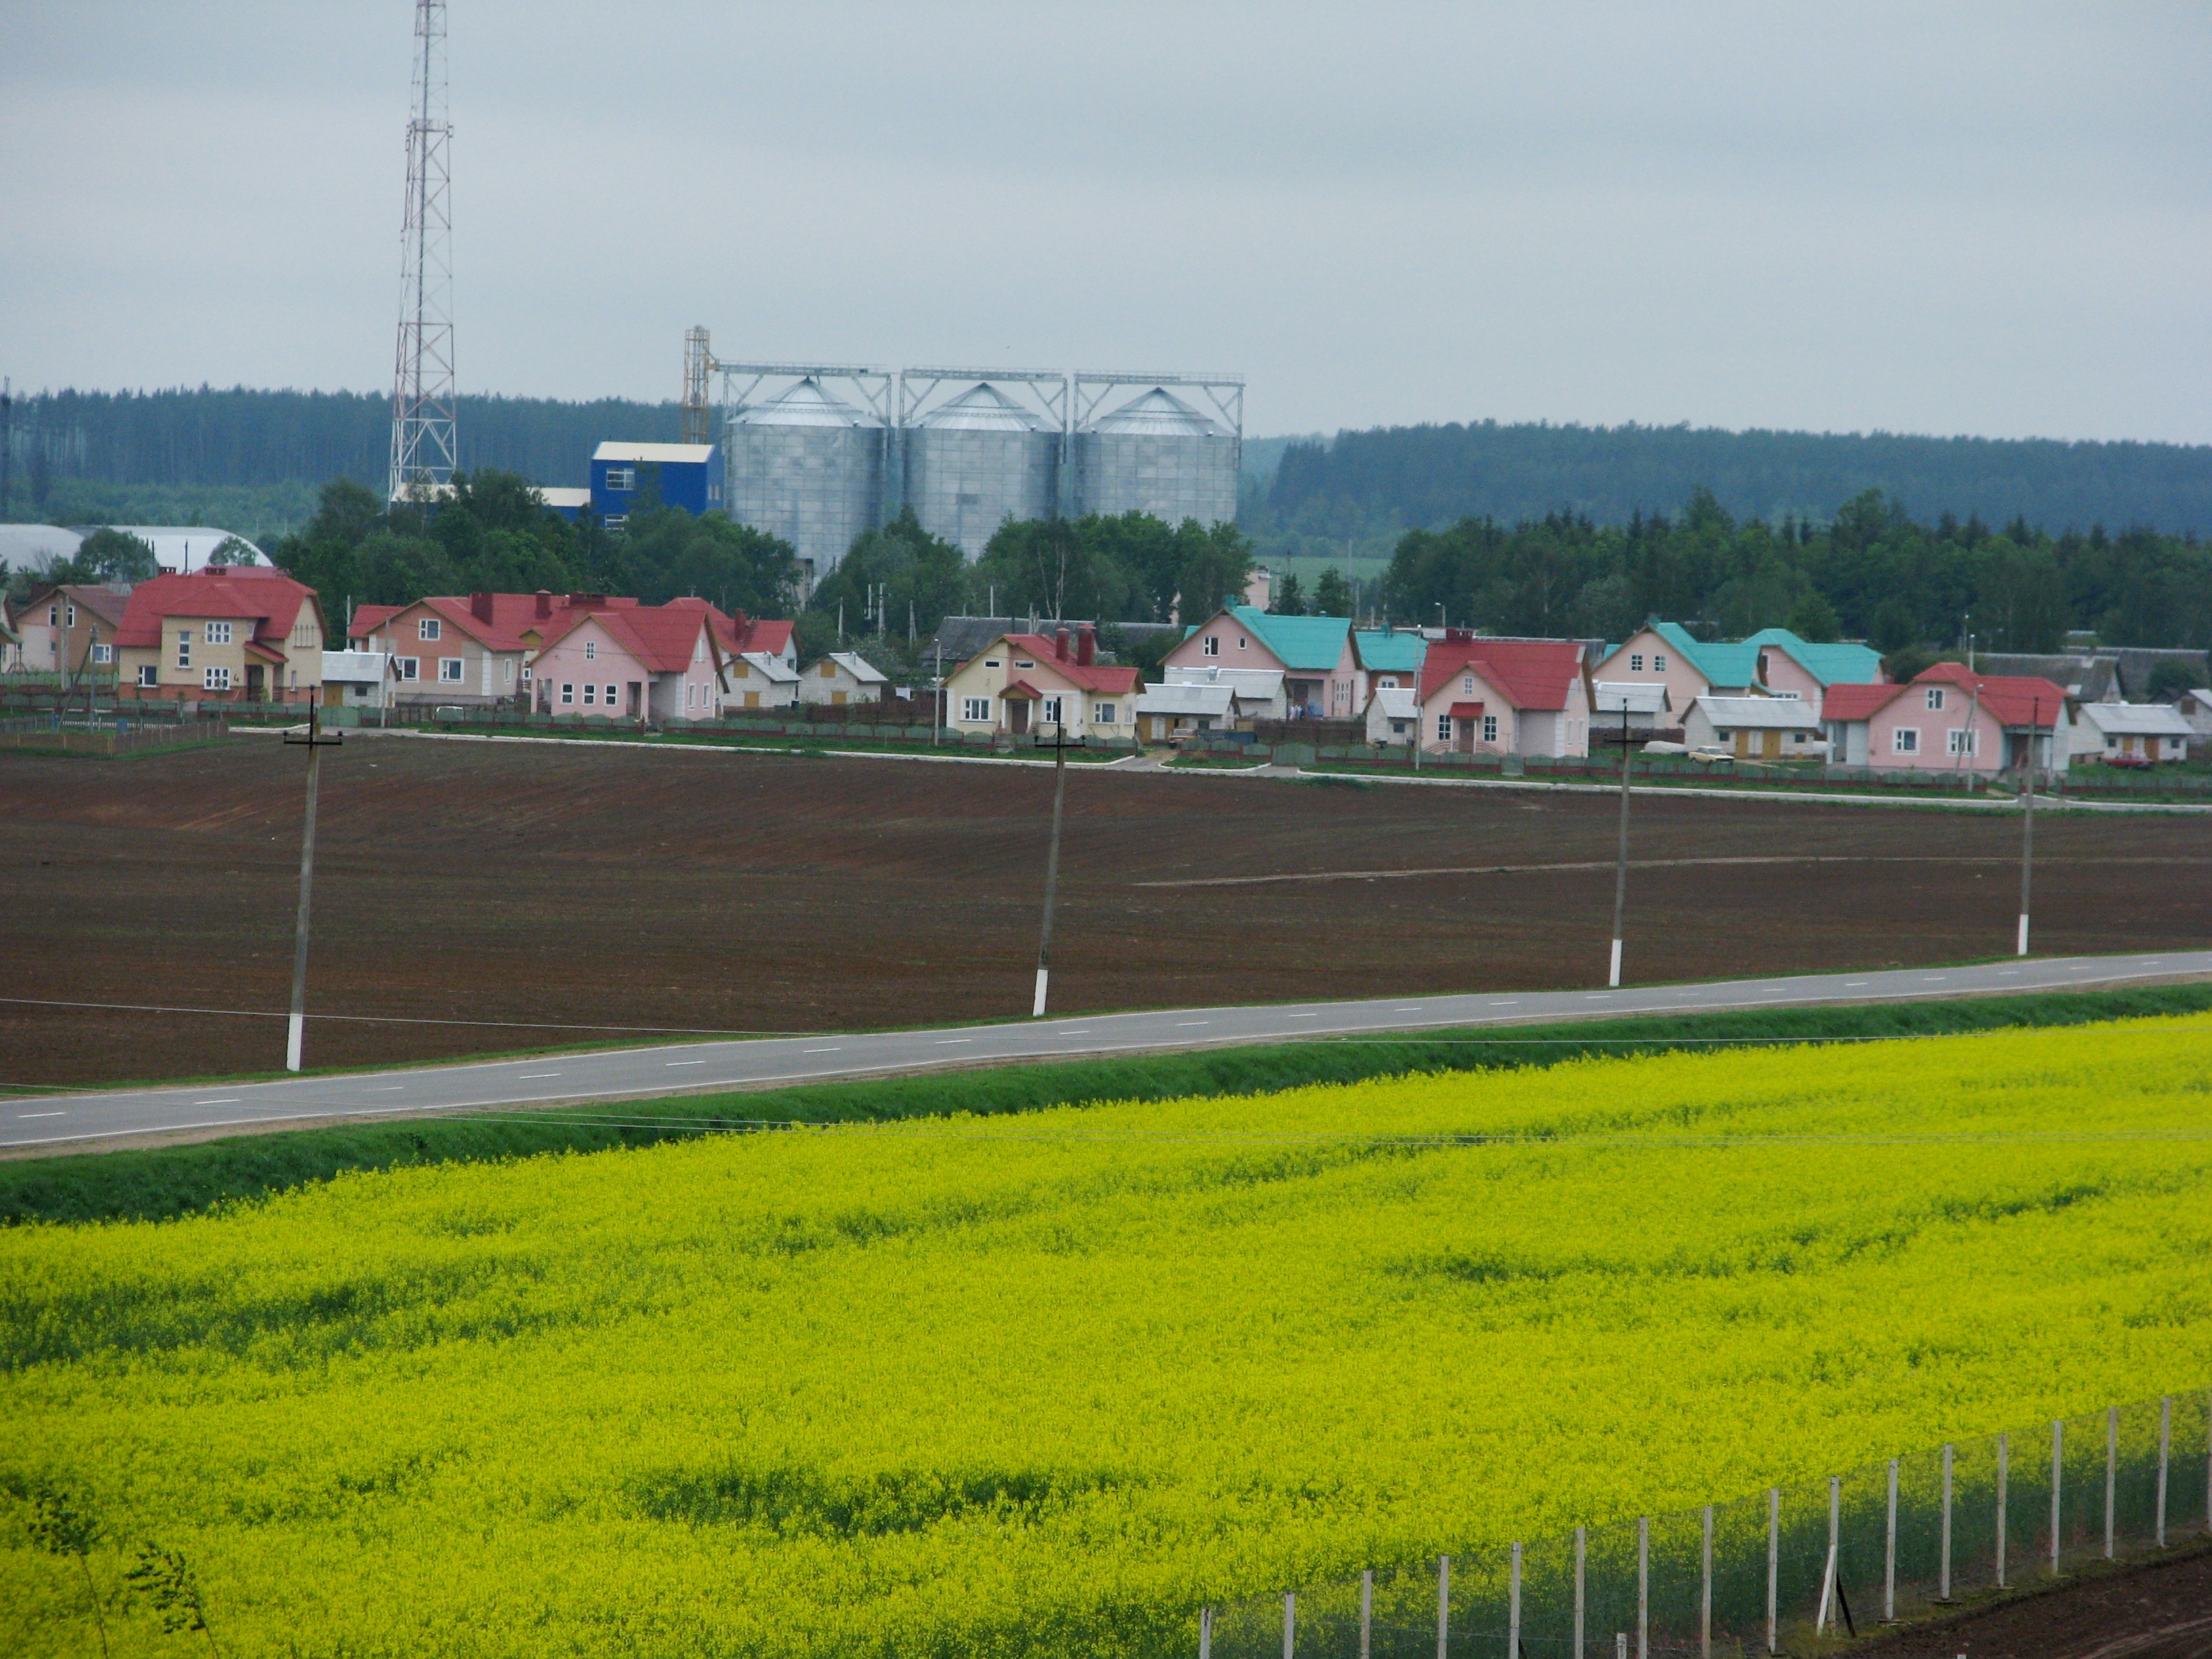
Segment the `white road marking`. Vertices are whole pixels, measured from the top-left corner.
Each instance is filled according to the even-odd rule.
[[[404,1085],[381,1085],[377,1087],[364,1090],[363,1092],[378,1092],[398,1091],[403,1089]]]
[[[1869,981],[1846,981],[1844,988],[1863,988]]]
[[[1948,977],[1946,975],[1923,975],[1923,981],[1929,982],[1942,981]]]
[[[67,1114],[64,1111],[53,1111],[17,1115],[20,1120],[57,1117]]]
[[[962,1044],[973,1042],[969,1039],[945,1039],[937,1041],[936,1046],[945,1046],[949,1044]]]
[[[1998,976],[2017,976],[2019,970],[2009,969],[1999,971]]]
[[[1393,1012],[1425,1012],[1421,1005],[1407,1005],[1395,1007]]]
[[[562,1073],[557,1073],[524,1074],[519,1074],[518,1080],[531,1080],[554,1078]]]
[[[803,1050],[802,1053],[807,1054],[832,1053],[842,1051],[841,1047],[831,1047]]]
[[[240,1097],[223,1097],[225,1098],[198,1101],[193,1103],[194,1107],[208,1106],[231,1103],[237,1103]]]
[[[1177,1029],[1207,1025],[1211,1023],[1207,1021],[1194,1021],[1191,1022],[1177,1022]]]
[[[1519,999],[1492,1001],[1488,1006],[1517,1006]]]
[[[1321,1018],[1320,1014],[1316,1012],[1290,1015],[1286,1017],[1292,1019],[1312,1019]]]
[[[1086,1035],[1091,1034],[1087,1027],[1060,1030],[1055,1034],[1059,1036],[1066,1036]]]
[[[670,1062],[664,1063],[670,1066],[684,1066],[702,1065],[708,1062],[702,1060],[692,1060]]]

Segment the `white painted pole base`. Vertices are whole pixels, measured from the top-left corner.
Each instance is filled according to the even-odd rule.
[[[1622,958],[1622,940],[1616,937],[1612,942],[1608,986],[1616,988],[1620,986]]]
[[[2029,915],[2023,912],[2018,918],[2016,955],[2024,957],[2028,954]]]
[[[1046,1011],[1048,975],[1048,968],[1039,967],[1036,975],[1032,1014],[1032,1018],[1042,1018]]]
[[[289,1024],[286,1066],[289,1072],[299,1073],[302,1067],[304,1015],[295,1012],[289,1016]]]

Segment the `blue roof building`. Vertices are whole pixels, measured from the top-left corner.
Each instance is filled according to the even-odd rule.
[[[591,461],[590,502],[593,511],[611,526],[623,522],[649,483],[656,486],[659,502],[699,515],[721,508],[723,499],[720,452],[718,445],[641,444],[609,441],[599,444]]]

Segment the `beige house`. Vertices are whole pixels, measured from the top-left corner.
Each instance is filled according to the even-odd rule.
[[[1068,737],[1129,742],[1136,737],[1139,677],[1135,667],[1101,665],[1095,661],[1095,632],[1085,623],[1072,649],[1067,629],[1060,628],[1054,635],[1010,634],[1000,635],[947,676],[945,689],[948,725],[963,732],[1018,736],[1063,729]]]
[[[143,699],[189,699],[260,702],[308,701],[319,696],[326,630],[316,593],[274,567],[211,566],[188,574],[163,575],[135,586],[116,641],[120,695]]]

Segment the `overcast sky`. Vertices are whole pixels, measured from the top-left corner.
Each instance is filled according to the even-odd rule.
[[[707,323],[720,356],[1241,371],[1253,434],[1432,420],[1534,419],[2212,441],[2212,5],[2115,3],[1567,4],[894,3],[638,0],[603,6],[452,0],[450,51],[459,374],[465,392],[675,398],[685,325]],[[222,0],[213,4],[0,0],[0,368],[22,386],[390,386],[411,37],[410,0]]]

